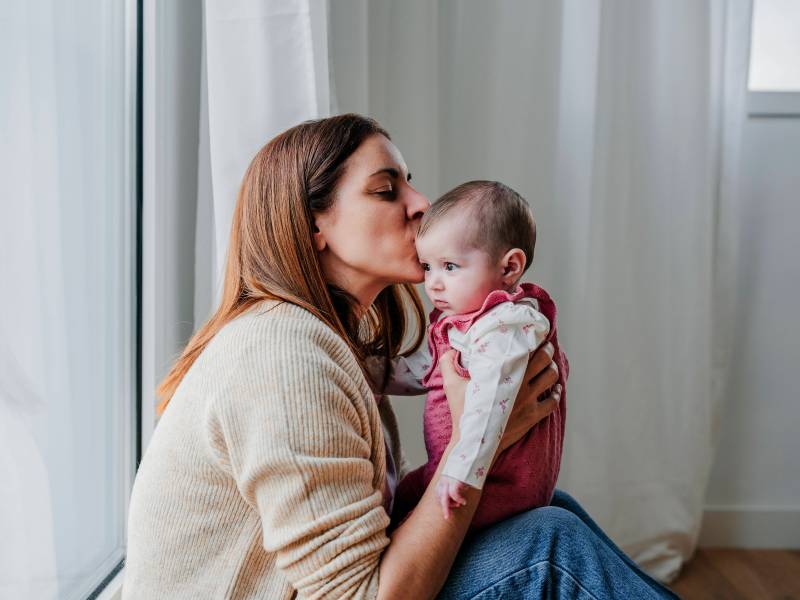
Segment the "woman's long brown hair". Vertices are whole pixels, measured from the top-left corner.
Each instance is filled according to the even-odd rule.
[[[326,323],[346,341],[364,370],[364,359],[371,354],[385,358],[384,387],[388,376],[388,361],[399,354],[408,324],[407,305],[417,321],[415,341],[404,355],[420,346],[424,332],[425,314],[418,294],[412,284],[395,284],[384,289],[364,316],[360,317],[356,299],[345,291],[326,282],[313,241],[313,214],[323,212],[333,205],[335,187],[344,169],[344,163],[367,137],[378,134],[390,137],[376,121],[356,114],[346,114],[303,123],[275,137],[256,154],[244,175],[233,216],[222,295],[219,306],[209,320],[195,333],[168,374],[158,387],[158,415],[163,412],[186,373],[214,336],[223,326],[261,301],[268,299],[281,300],[302,307]]]

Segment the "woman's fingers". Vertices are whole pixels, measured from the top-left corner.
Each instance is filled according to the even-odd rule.
[[[465,384],[468,380],[460,376],[457,372],[454,365],[456,355],[456,351],[450,348],[442,357],[440,364],[442,374],[445,386],[452,384],[454,385]]]
[[[533,396],[537,398],[558,382],[558,369],[556,363],[552,361],[549,365],[537,375],[534,378],[529,384],[529,389]]]
[[[446,494],[441,494],[440,499],[440,503],[442,508],[444,519],[449,520],[450,512],[450,497]]]
[[[533,403],[531,407],[535,413],[531,417],[537,422],[544,418],[556,409],[561,399],[561,385],[556,385],[551,394],[545,399],[539,402]]]
[[[525,376],[525,380],[529,383],[543,370],[552,362],[554,354],[554,348],[552,343],[547,342],[536,349],[529,361]]]
[[[528,390],[533,397],[537,398],[546,391],[558,381],[558,368],[553,359],[554,349],[552,343],[548,342],[537,349],[529,361],[525,376],[528,383]]]
[[[550,394],[543,401],[537,401],[537,397],[525,396],[523,401],[515,403],[504,432],[496,455],[515,443],[530,429],[553,412],[561,401],[561,384],[554,386]],[[534,389],[529,386],[528,390]]]
[[[441,356],[440,367],[443,379],[445,383],[451,380],[454,375],[457,375],[453,366],[453,360],[455,353],[455,351],[451,349]]]

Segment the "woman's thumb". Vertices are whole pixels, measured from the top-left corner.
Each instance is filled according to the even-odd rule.
[[[440,366],[443,378],[447,379],[457,374],[455,368],[454,363],[456,356],[456,350],[450,349],[443,355],[440,361]]]
[[[450,348],[442,357],[440,361],[440,366],[443,379],[443,383],[446,388],[452,385],[454,386],[458,384],[466,383],[466,378],[461,377],[456,368],[456,364],[458,353],[454,350]]]

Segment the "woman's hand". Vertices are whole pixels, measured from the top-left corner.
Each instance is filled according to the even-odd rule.
[[[553,359],[554,349],[552,343],[548,342],[538,348],[530,358],[523,382],[520,387],[495,457],[522,438],[530,429],[554,410],[560,401],[561,393],[560,385],[556,385],[546,400],[538,401],[539,397],[558,382],[558,369]],[[443,377],[443,387],[448,400],[453,428],[451,439],[456,440],[461,436],[458,428],[463,412],[464,401],[468,380],[459,376],[452,364],[456,354],[453,349],[444,354],[440,363]]]
[[[561,385],[557,385],[559,374],[557,364],[553,361],[554,347],[550,342],[546,342],[535,351],[529,361],[523,381],[518,392],[502,438],[495,457],[522,438],[532,427],[549,415],[559,404],[561,397]],[[553,388],[549,396],[541,402],[537,399],[551,388]]]

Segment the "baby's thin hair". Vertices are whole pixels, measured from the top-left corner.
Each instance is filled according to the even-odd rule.
[[[422,237],[435,224],[440,221],[453,209],[470,210],[472,225],[465,235],[465,240],[469,245],[488,252],[493,259],[498,259],[511,248],[519,248],[524,252],[526,259],[525,272],[532,265],[536,240],[536,224],[531,210],[526,200],[511,187],[496,181],[477,180],[464,183],[445,193],[425,212],[416,237]]]

